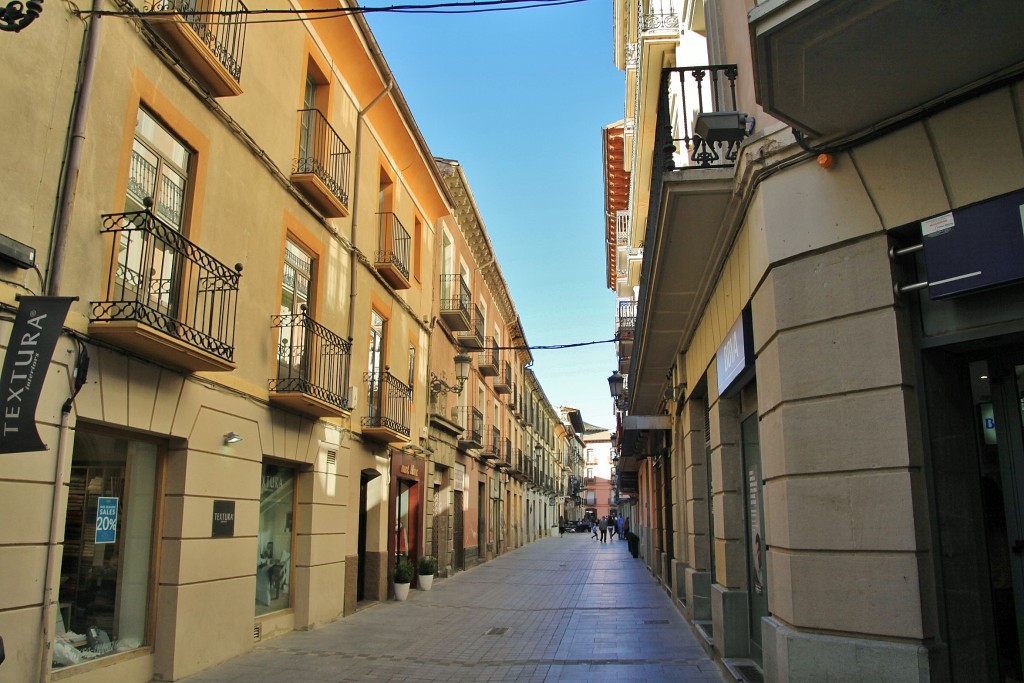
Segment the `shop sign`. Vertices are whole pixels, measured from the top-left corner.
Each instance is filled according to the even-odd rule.
[[[929,294],[934,300],[1024,279],[1024,189],[920,221]]]
[[[116,531],[118,512],[118,497],[98,497],[97,507],[94,544],[110,544],[116,542]]]
[[[47,450],[36,429],[35,414],[40,394],[55,347],[61,333],[66,316],[74,297],[21,297],[19,308],[15,317],[0,377],[0,418],[2,425],[0,432],[0,453],[19,453]]]
[[[745,307],[719,347],[716,354],[717,360],[717,375],[719,391],[719,396],[725,395],[730,389],[741,384],[737,380],[749,370],[753,369],[754,361],[751,316],[749,307]]]
[[[212,533],[212,537],[233,537],[234,533],[235,509],[235,501],[231,500],[213,500]]]
[[[401,466],[399,470],[400,474],[417,478],[421,477],[420,476],[419,469],[415,463],[408,463]]]

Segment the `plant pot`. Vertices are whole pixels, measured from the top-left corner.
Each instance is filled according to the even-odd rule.
[[[394,585],[395,599],[399,601],[404,601],[407,599],[410,589],[411,583],[395,583]]]
[[[418,577],[418,587],[420,590],[427,591],[431,590],[434,574],[419,574]]]

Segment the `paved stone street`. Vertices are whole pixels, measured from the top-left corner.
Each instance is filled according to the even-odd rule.
[[[293,633],[258,644],[253,652],[183,680],[193,683],[320,683],[348,681],[688,681],[720,683],[724,680],[669,599],[639,559],[632,558],[624,541],[598,542],[586,534],[570,534],[541,540],[448,579],[436,580],[430,592],[412,590],[407,602],[390,602],[369,607],[351,616],[312,631]]]

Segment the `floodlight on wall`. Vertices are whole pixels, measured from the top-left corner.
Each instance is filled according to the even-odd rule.
[[[430,392],[432,396],[447,391],[458,395],[462,392],[469,374],[469,370],[471,363],[471,357],[464,352],[461,352],[454,357],[456,372],[456,385],[450,385],[443,379],[431,373],[430,388]]]
[[[224,445],[230,445],[242,441],[242,437],[237,433],[232,431],[227,433],[223,435],[223,441]]]
[[[698,114],[694,126],[694,131],[705,143],[712,144],[720,142],[729,143],[735,143],[740,141],[749,134],[749,130],[752,119],[744,113],[733,111],[725,111],[721,112],[707,112]]]

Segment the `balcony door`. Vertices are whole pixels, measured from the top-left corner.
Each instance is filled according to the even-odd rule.
[[[371,312],[371,325],[369,345],[367,395],[367,418],[380,418],[380,392],[385,390],[383,379],[384,362],[383,357],[385,345],[386,321],[375,311]]]
[[[193,155],[184,143],[145,110],[140,108],[138,113],[129,172],[125,213],[142,212],[150,204],[152,212],[161,222],[150,231],[130,230],[122,233],[118,258],[117,282],[126,292],[125,300],[133,300],[168,317],[176,318],[181,278],[181,263],[175,256],[175,234],[182,232],[186,211],[186,202],[189,186],[189,173]]]
[[[305,323],[307,311],[311,305],[310,296],[314,265],[313,257],[291,240],[287,240],[285,247],[280,307],[281,324],[279,330],[277,361],[278,361],[278,379],[302,380],[308,377],[307,368],[308,360],[306,351],[309,347],[308,335],[309,331]]]

